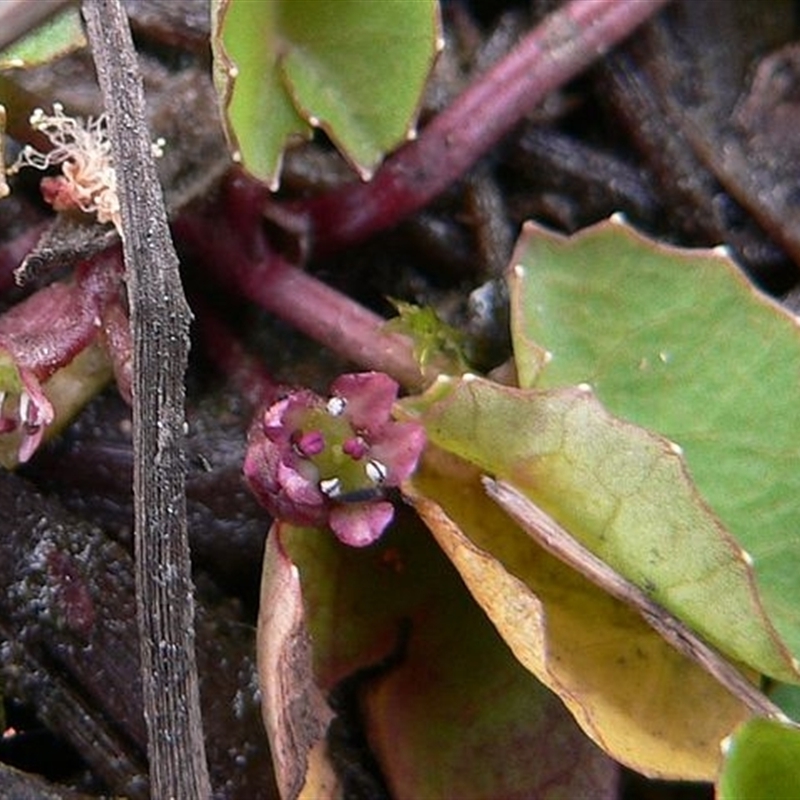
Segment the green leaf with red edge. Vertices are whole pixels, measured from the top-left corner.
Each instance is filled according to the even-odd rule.
[[[86,46],[86,41],[82,27],[79,10],[75,8],[66,8],[24,36],[12,45],[0,51],[0,71],[19,68],[28,68],[48,63]]]
[[[480,484],[480,470],[434,448],[404,490],[473,595],[521,663],[559,695],[588,735],[617,760],[643,773],[660,778],[713,780],[720,764],[719,742],[735,725],[750,715],[743,705],[695,663],[673,649],[632,610],[544,551],[487,497]]]
[[[717,799],[722,800],[759,800],[797,797],[800,784],[800,727],[771,720],[756,718],[742,725],[724,744],[725,757],[717,785]]]
[[[767,613],[795,658],[800,657],[800,539],[797,535],[800,500],[800,328],[797,319],[755,289],[723,250],[684,250],[657,244],[614,219],[567,238],[529,224],[518,244],[509,278],[512,301],[512,332],[520,385],[544,388],[590,383],[603,404],[613,413],[665,435],[682,446],[693,480],[720,520],[752,558],[759,592]],[[659,548],[659,559],[678,571],[693,551],[707,547],[699,533],[680,546]],[[642,550],[633,569],[622,569],[630,578],[643,570],[649,554]],[[719,595],[709,590],[708,606],[718,606]],[[748,662],[771,674],[765,663],[746,658]]]
[[[781,680],[797,680],[795,666],[762,611],[746,557],[701,499],[687,473],[680,455],[667,440],[608,414],[587,388],[552,390],[515,389],[472,376],[461,379],[443,378],[423,395],[402,401],[398,407],[424,424],[429,441],[517,487],[609,565],[647,591],[650,596],[730,657]]]
[[[247,171],[276,188],[282,155],[289,140],[310,137],[313,127],[321,127],[362,177],[368,178],[387,152],[397,147],[412,134],[425,83],[439,47],[438,3],[432,0],[214,0],[212,15],[212,46],[215,63],[215,81],[222,104],[225,124],[234,149]]]
[[[341,690],[343,680],[358,685],[366,737],[393,798],[415,800],[421,797],[457,797],[461,800],[493,800],[498,797],[579,798],[616,797],[617,767],[584,736],[558,700],[518,663],[464,588],[458,576],[417,520],[405,512],[377,545],[363,549],[345,548],[326,532],[279,526],[277,539],[268,549],[261,614],[260,659],[269,636],[266,620],[284,605],[284,597],[270,589],[281,579],[293,595],[291,569],[296,565],[308,638],[313,646],[313,663],[317,686],[325,694]],[[304,751],[309,785],[320,786],[319,742]],[[298,703],[296,717],[305,719],[299,699],[314,695],[306,689],[282,692],[283,697]],[[287,675],[298,658],[277,659],[273,646],[271,662]],[[262,681],[282,681],[274,669],[261,671]],[[285,627],[300,630],[296,621]]]

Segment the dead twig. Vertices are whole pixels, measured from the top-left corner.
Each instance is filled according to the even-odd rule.
[[[211,796],[200,709],[194,635],[194,610],[186,519],[184,439],[184,377],[188,357],[190,312],[181,287],[177,256],[172,244],[146,126],[143,90],[128,22],[119,0],[84,0],[83,11],[107,114],[119,196],[133,343],[133,405],[136,584],[145,716],[147,725],[152,797],[200,800]]]

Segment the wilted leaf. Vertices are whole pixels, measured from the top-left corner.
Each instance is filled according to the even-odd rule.
[[[300,571],[305,614],[313,648],[316,677],[322,690],[339,697],[344,685],[357,686],[367,740],[392,796],[398,800],[418,800],[423,797],[457,797],[461,800],[493,800],[498,797],[577,798],[615,798],[618,768],[584,736],[558,700],[518,664],[464,588],[456,573],[419,523],[406,513],[377,545],[364,549],[343,548],[329,533],[281,527],[280,544]],[[334,743],[329,745],[333,762],[345,756]],[[353,723],[339,718],[340,727]],[[273,594],[271,603],[282,602]]]
[[[725,653],[763,672],[789,681],[796,678],[792,661],[781,647],[758,602],[745,557],[700,498],[685,471],[681,457],[665,439],[609,415],[590,392],[581,388],[545,391],[516,389],[471,376],[462,380],[442,379],[424,395],[401,402],[401,407],[421,419],[431,442],[517,487],[610,566],[647,591],[650,596]]]
[[[620,224],[609,221],[567,239],[530,224],[518,246],[511,275],[513,338],[521,384],[545,388],[589,382],[609,411],[665,435],[682,446],[694,482],[728,529],[752,557],[759,590],[770,618],[795,655],[800,654],[800,539],[795,535],[800,504],[800,331],[797,320],[754,289],[722,251],[687,251],[658,245]],[[684,568],[685,548],[659,548],[659,559],[673,558],[676,571]],[[685,540],[687,548],[703,547],[697,537]],[[553,354],[544,366],[542,348]]]
[[[755,718],[744,724],[725,744],[725,757],[717,788],[717,797],[721,800],[759,800],[797,797],[800,784],[800,728],[770,720]]]
[[[440,453],[431,454],[410,484],[414,503],[471,592],[522,664],[559,694],[586,732],[616,759],[648,775],[678,779],[713,780],[719,765],[719,740],[747,715],[746,709],[703,670],[669,646],[630,609],[542,550],[483,494],[478,469]]]
[[[282,153],[290,137],[309,137],[312,127],[321,127],[363,177],[368,178],[385,153],[401,144],[411,132],[422,92],[438,47],[438,21],[436,0],[265,0],[215,0],[213,18],[212,45],[215,57],[215,77],[228,132],[245,168],[274,187],[277,183]]]
[[[299,573],[280,546],[280,526],[275,524],[267,540],[265,554],[257,638],[259,683],[262,694],[262,714],[269,739],[276,781],[282,796],[287,800],[301,797],[303,789],[313,792],[314,800],[332,800],[338,796],[337,787],[324,751],[324,739],[332,714],[314,679],[312,665],[312,648],[306,624]]]

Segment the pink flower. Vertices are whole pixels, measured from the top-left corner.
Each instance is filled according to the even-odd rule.
[[[358,547],[370,544],[380,536],[393,517],[393,507],[385,498],[385,488],[398,486],[413,472],[425,443],[424,429],[417,423],[397,423],[390,417],[398,389],[398,384],[382,372],[341,375],[331,387],[331,397],[326,400],[307,390],[299,390],[267,408],[259,415],[251,429],[244,469],[245,476],[256,497],[274,516],[294,524],[321,527],[327,524],[342,542]]]

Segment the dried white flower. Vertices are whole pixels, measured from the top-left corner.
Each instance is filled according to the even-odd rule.
[[[28,144],[8,171],[13,173],[26,166],[41,170],[61,164],[62,175],[43,183],[42,189],[46,199],[57,210],[76,208],[90,214],[96,214],[99,223],[111,222],[120,230],[120,210],[116,187],[116,176],[112,162],[111,147],[107,132],[106,114],[85,120],[66,115],[61,104],[54,103],[52,116],[37,108],[30,117],[30,125],[49,139],[54,147],[46,153],[41,153]]]

